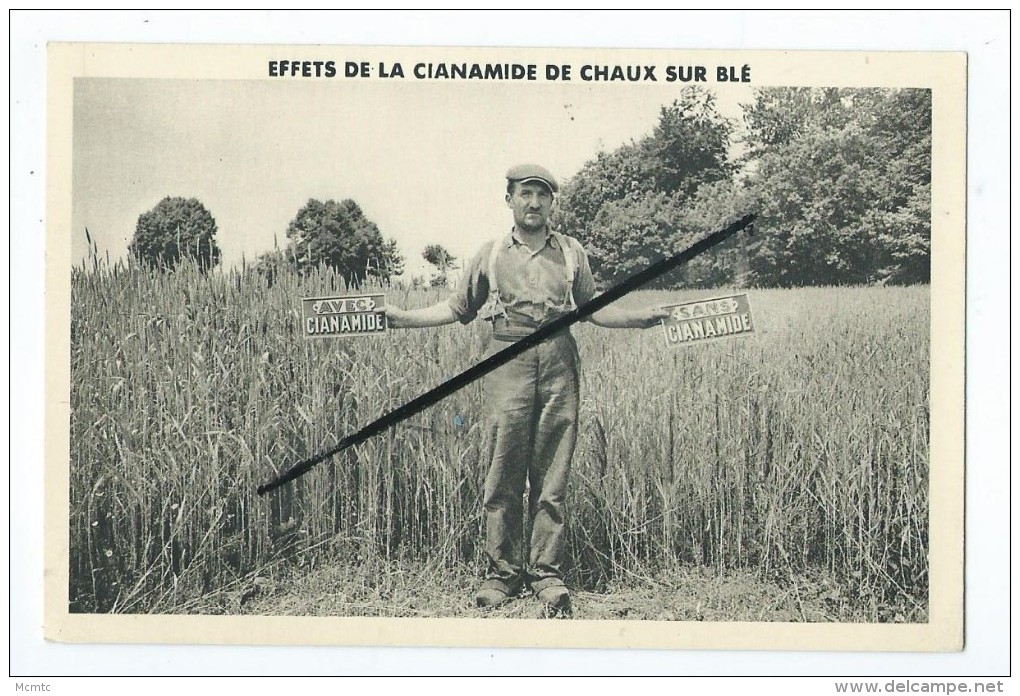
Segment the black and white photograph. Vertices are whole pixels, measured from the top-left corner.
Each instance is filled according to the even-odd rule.
[[[49,402],[48,521],[47,636],[55,640],[617,647],[960,650],[963,638],[963,314],[965,54],[307,46],[53,45],[51,138],[69,154],[48,194],[60,239],[50,238],[49,364],[67,367],[49,386],[65,397]]]

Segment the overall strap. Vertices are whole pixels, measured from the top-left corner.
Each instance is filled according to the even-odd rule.
[[[495,323],[497,316],[506,316],[506,310],[499,295],[497,276],[496,272],[499,253],[507,238],[505,236],[493,240],[489,255],[487,272],[489,288],[487,301],[478,314],[482,317]]]
[[[498,284],[496,270],[496,266],[501,247],[505,245],[506,237],[501,237],[493,241],[490,252],[488,266],[488,272],[489,290],[490,296],[498,296]]]
[[[558,232],[552,232],[553,237],[556,239],[564,256],[566,275],[568,286],[568,298],[571,309],[576,308],[576,304],[573,293],[573,287],[578,265],[577,250],[571,240],[564,235]]]

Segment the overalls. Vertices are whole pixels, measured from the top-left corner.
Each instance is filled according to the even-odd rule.
[[[566,549],[565,504],[571,460],[576,446],[579,403],[579,361],[576,342],[566,329],[488,374],[483,382],[488,424],[484,452],[490,462],[484,486],[485,549],[489,559],[485,585],[495,587],[513,595],[527,582],[536,593],[549,586],[562,584]],[[565,264],[554,267],[536,251],[524,264],[520,277],[508,276],[508,269],[496,259],[507,242],[495,242],[489,265],[489,303],[494,335],[486,356],[494,354],[549,321],[573,310],[574,251],[564,237],[553,234],[546,243],[559,245]],[[524,564],[524,494],[528,487],[529,553]]]

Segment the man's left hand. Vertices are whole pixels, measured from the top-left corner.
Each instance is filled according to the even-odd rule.
[[[655,307],[648,310],[647,318],[643,324],[643,328],[650,328],[656,326],[663,320],[671,316],[671,311],[667,309],[659,307]]]

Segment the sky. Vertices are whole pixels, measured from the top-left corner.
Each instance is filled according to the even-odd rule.
[[[406,261],[406,275],[428,275],[430,266],[420,257],[426,243],[440,243],[459,259],[472,256],[484,241],[503,233],[513,223],[504,201],[506,169],[521,162],[541,163],[563,181],[574,175],[587,160],[651,133],[661,108],[678,96],[681,84],[444,82],[197,80],[78,78],[74,88],[72,250],[76,262],[87,255],[86,226],[103,254],[115,259],[125,256],[138,218],[166,196],[198,197],[216,219],[224,268],[249,260],[286,242],[286,226],[309,199],[354,199],[385,236],[396,239]],[[729,85],[716,91],[721,114],[740,121],[740,102],[752,98],[748,86]]]

